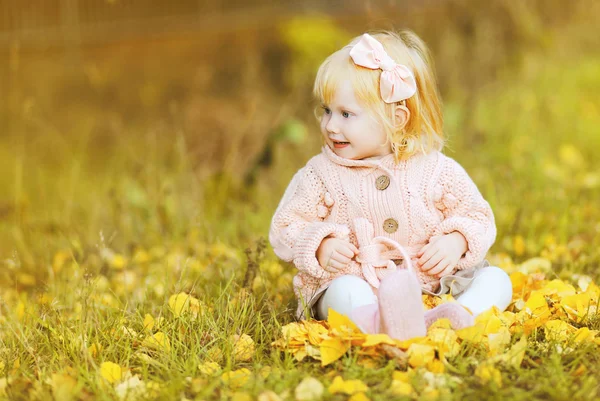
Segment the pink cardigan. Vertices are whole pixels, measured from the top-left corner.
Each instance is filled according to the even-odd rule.
[[[273,217],[269,235],[270,241],[276,255],[285,261],[292,261],[299,271],[293,281],[294,291],[299,301],[297,316],[301,317],[305,305],[312,306],[317,296],[325,290],[334,278],[348,273],[366,279],[376,292],[381,279],[397,266],[395,262],[408,254],[415,266],[417,252],[433,237],[457,231],[464,235],[468,243],[468,249],[459,262],[456,270],[472,269],[481,263],[496,237],[496,229],[492,210],[466,172],[457,162],[437,151],[415,156],[397,163],[392,154],[373,160],[352,160],[339,157],[328,146],[324,146],[321,154],[314,157],[293,177]],[[330,274],[320,266],[316,258],[316,252],[322,240],[328,236],[347,238],[361,251],[345,270]],[[436,291],[440,285],[440,280],[416,269],[424,291]]]

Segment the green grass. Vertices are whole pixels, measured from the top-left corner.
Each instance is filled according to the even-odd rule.
[[[43,135],[28,136],[17,130],[2,140],[2,215],[0,236],[3,265],[0,269],[0,394],[10,399],[115,399],[115,389],[99,376],[101,362],[114,362],[146,382],[157,383],[149,399],[244,399],[242,393],[255,399],[265,391],[273,391],[283,399],[294,399],[294,389],[306,375],[316,377],[327,387],[338,373],[346,379],[361,379],[370,387],[367,396],[374,401],[395,398],[389,392],[393,370],[400,368],[383,356],[374,360],[375,368],[361,365],[355,349],[325,369],[309,358],[300,363],[270,345],[281,336],[281,327],[293,320],[292,265],[279,265],[271,250],[257,252],[261,238],[266,238],[271,217],[285,186],[306,155],[319,149],[316,137],[308,141],[309,150],[283,145],[276,146],[274,164],[261,172],[254,188],[245,187],[238,173],[209,176],[195,169],[185,138],[175,127],[167,127],[168,141],[143,125],[104,144],[92,128],[98,117],[95,109],[83,110],[72,120],[74,136],[65,136],[53,128],[51,118],[33,114],[23,130],[34,125]],[[576,274],[586,274],[600,282],[600,161],[598,157],[600,116],[600,58],[590,57],[552,63],[533,55],[518,72],[513,71],[480,92],[474,100],[447,99],[445,106],[450,154],[465,166],[491,204],[497,218],[498,238],[491,252],[497,257],[508,256],[515,264],[540,255],[553,262],[550,276],[572,281]],[[594,399],[600,397],[597,373],[600,369],[599,346],[587,344],[564,352],[537,330],[533,333],[521,368],[501,368],[502,387],[484,383],[472,373],[487,357],[479,347],[464,345],[459,355],[450,359],[449,375],[458,380],[440,387],[441,399],[471,400],[488,399]],[[248,367],[254,378],[237,390],[224,384],[221,375],[204,376],[197,366],[211,360],[218,361],[221,373]],[[145,315],[164,318],[159,329],[170,340],[169,350],[157,351],[143,345]],[[169,296],[182,292],[193,294],[200,302],[199,319],[174,315],[168,305]],[[235,360],[231,335],[249,334],[257,347],[250,361]],[[259,266],[255,291],[249,295],[241,289],[247,265],[246,248],[251,250],[249,258]],[[429,376],[422,371],[413,384],[423,399],[436,397],[427,391]],[[599,330],[600,320],[596,314],[581,324]],[[341,400],[345,397],[324,392],[323,399]],[[93,343],[102,347],[96,356],[88,350]],[[317,135],[314,121],[308,130]]]

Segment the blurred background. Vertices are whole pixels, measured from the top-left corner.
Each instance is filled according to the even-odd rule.
[[[270,219],[291,176],[318,152],[321,144],[310,91],[317,67],[327,55],[369,29],[412,29],[425,40],[432,50],[444,105],[447,153],[464,165],[494,209],[499,231],[492,253],[518,262],[541,254],[558,271],[598,273],[600,239],[600,161],[597,153],[600,148],[600,3],[592,0],[512,0],[385,0],[355,1],[179,0],[159,2],[144,0],[1,0],[0,7],[0,231],[1,282],[14,288],[39,288],[65,272],[64,260],[71,260],[91,275],[108,275],[107,267],[138,266],[140,249],[158,260],[171,252],[212,262],[198,255],[232,253],[237,261],[223,276],[243,269],[243,250],[267,235]]]

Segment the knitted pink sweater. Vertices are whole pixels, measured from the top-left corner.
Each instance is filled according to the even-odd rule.
[[[465,236],[469,248],[457,265],[457,270],[468,269],[480,263],[495,240],[496,229],[492,210],[466,172],[457,162],[437,151],[396,162],[392,154],[376,160],[352,160],[339,157],[328,146],[324,146],[321,154],[314,157],[292,179],[273,217],[269,237],[275,253],[285,261],[293,261],[299,272],[293,279],[294,290],[299,302],[297,316],[301,317],[304,304],[311,305],[314,297],[324,291],[335,277],[347,274],[359,276],[369,282],[376,292],[381,279],[397,266],[389,260],[404,259],[399,249],[405,250],[415,265],[417,252],[433,237],[457,231]],[[316,252],[322,240],[328,236],[347,238],[361,251],[345,270],[332,273],[325,271],[316,260]],[[435,291],[439,286],[439,279],[416,270],[424,290]]]

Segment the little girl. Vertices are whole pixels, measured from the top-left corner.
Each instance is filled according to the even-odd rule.
[[[496,229],[492,210],[466,172],[457,162],[440,152],[444,143],[440,102],[428,50],[425,45],[414,33],[405,31],[400,33],[384,32],[362,35],[328,57],[319,68],[314,87],[314,94],[321,104],[320,127],[325,143],[320,154],[314,157],[294,176],[273,217],[270,232],[270,241],[276,254],[285,261],[292,261],[299,271],[293,282],[298,302],[297,317],[327,318],[329,308],[348,316],[366,333],[384,333],[401,340],[425,335],[429,324],[440,317],[449,318],[455,329],[471,325],[476,315],[494,306],[503,311],[511,302],[512,288],[508,275],[497,267],[489,266],[484,257],[496,238]],[[424,312],[420,291],[436,295],[450,292],[458,300]]]

